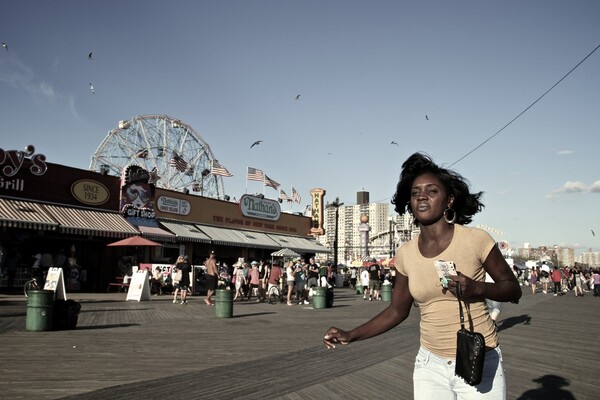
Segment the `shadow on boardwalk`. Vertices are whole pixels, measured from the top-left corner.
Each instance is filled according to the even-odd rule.
[[[69,297],[82,302],[82,310],[77,328],[69,331],[24,332],[26,303],[17,296],[0,295],[0,336],[3,358],[0,398],[21,399],[163,399],[167,398],[188,399],[363,399],[412,398],[412,365],[418,346],[419,309],[413,308],[411,316],[402,325],[380,337],[327,351],[321,344],[323,332],[332,324],[345,328],[354,327],[382,310],[387,303],[363,301],[361,297],[346,288],[337,290],[333,309],[314,310],[311,306],[241,302],[234,304],[234,318],[215,318],[215,308],[205,306],[201,298],[192,297],[188,305],[173,304],[168,296],[154,297],[148,302],[126,302],[124,294],[69,294]],[[509,389],[508,399],[599,399],[597,352],[595,344],[600,322],[596,316],[600,299],[589,296],[578,298],[568,295],[557,298],[541,294],[532,295],[527,290],[519,304],[505,304],[500,318],[499,331]]]

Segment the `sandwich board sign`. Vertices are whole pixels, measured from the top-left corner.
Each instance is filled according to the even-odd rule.
[[[139,270],[133,274],[130,283],[128,291],[126,300],[135,300],[139,301],[144,300],[150,300],[151,298],[148,272],[145,268],[144,270]]]
[[[51,267],[48,271],[45,282],[44,290],[49,290],[54,292],[54,298],[57,299],[66,300],[66,293],[64,279],[63,269],[56,267]]]

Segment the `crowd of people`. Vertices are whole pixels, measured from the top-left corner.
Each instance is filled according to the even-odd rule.
[[[330,287],[334,285],[337,272],[335,267],[329,262],[321,264],[316,263],[314,258],[310,258],[308,262],[299,257],[294,259],[283,261],[276,260],[272,262],[261,260],[246,261],[241,259],[233,265],[233,271],[227,271],[226,267],[222,268],[219,277],[222,286],[229,287],[235,291],[234,301],[248,301],[253,300],[257,302],[265,301],[271,288],[276,287],[278,293],[282,293],[287,305],[302,304],[309,304],[309,295],[311,288],[319,286],[324,287]]]
[[[530,286],[533,295],[540,291],[544,294],[553,293],[554,297],[562,295],[572,291],[576,297],[583,297],[585,293],[592,292],[595,297],[600,296],[600,269],[596,268],[581,268],[577,263],[572,267],[568,266],[560,267],[547,265],[546,262],[542,262],[542,266],[516,271],[516,267],[514,272],[521,286]]]

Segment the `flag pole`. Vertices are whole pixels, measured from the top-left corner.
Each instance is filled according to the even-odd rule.
[[[247,194],[248,186],[248,168],[249,168],[247,165],[247,170],[245,182],[246,183],[245,187],[246,185],[245,190],[245,194]]]

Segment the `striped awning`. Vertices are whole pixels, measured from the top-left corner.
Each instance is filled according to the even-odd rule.
[[[167,229],[175,234],[178,239],[182,241],[196,242],[205,243],[210,243],[212,239],[200,230],[193,224],[166,222],[161,221],[160,224]]]
[[[258,248],[277,249],[281,247],[280,245],[266,234],[264,233],[252,231],[234,231],[238,234],[247,242],[246,246],[249,247]]]
[[[220,245],[228,245],[242,247],[247,247],[248,241],[238,234],[237,234],[235,230],[231,229],[217,227],[202,225],[197,225],[197,227],[203,231],[207,235],[211,238],[212,243]]]
[[[279,243],[281,247],[291,249],[297,252],[304,253],[329,253],[331,252],[327,247],[323,246],[319,243],[316,240],[302,237],[280,235],[272,234],[268,234],[272,239]]]
[[[54,231],[58,229],[58,223],[45,211],[40,203],[4,198],[0,198],[0,226],[4,227]]]
[[[75,208],[49,204],[44,204],[43,207],[59,224],[59,231],[67,234],[86,235],[102,237],[125,237],[138,234],[137,230],[120,214],[115,212],[102,211],[87,209]]]
[[[141,225],[137,227],[142,236],[149,239],[158,241],[167,242],[175,242],[176,235],[172,233],[158,227],[144,226]]]

